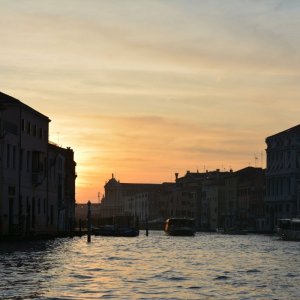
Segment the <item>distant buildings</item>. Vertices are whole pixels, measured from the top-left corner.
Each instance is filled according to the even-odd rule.
[[[98,212],[101,218],[107,218],[115,216],[138,216],[142,222],[147,219],[151,222],[162,220],[172,217],[195,218],[198,230],[209,231],[214,231],[218,228],[222,228],[226,230],[238,230],[242,229],[254,231],[258,231],[262,230],[259,220],[264,216],[263,211],[264,189],[265,188],[264,171],[260,168],[248,167],[237,172],[208,171],[201,173],[188,171],[182,178],[176,173],[175,183],[149,184],[139,184],[121,183],[113,177],[105,184],[105,196],[99,206]]]
[[[173,217],[194,218],[198,229],[202,231],[213,231],[220,229],[229,232],[249,231],[254,232],[269,232],[274,231],[279,218],[288,218],[300,216],[300,125],[276,134],[267,138],[267,170],[249,166],[237,171],[230,170],[224,173],[218,169],[214,171],[194,172],[187,171],[185,175],[181,177],[176,173],[174,182],[158,184],[121,183],[113,177],[105,184],[105,196],[97,207],[97,213],[100,219],[118,216],[138,216],[142,222],[148,220],[152,224]]]
[[[194,208],[194,216],[199,230],[206,231],[215,231],[218,227],[228,231],[246,230],[253,231],[257,231],[264,230],[259,227],[258,219],[263,216],[264,182],[264,171],[260,168],[248,167],[237,171],[222,172],[218,169],[215,171],[207,171],[203,173],[193,173],[189,172],[182,178],[176,181],[180,183],[185,182],[182,187],[187,187],[194,197],[193,204],[189,203],[189,207]],[[185,194],[188,192],[185,189]]]
[[[267,148],[267,169],[247,167],[237,171],[222,172],[219,170],[202,172],[187,172],[183,177],[179,177],[177,172],[175,176],[175,182],[158,184],[153,185],[121,183],[112,176],[105,186],[105,196],[99,207],[100,214],[106,217],[116,215],[137,215],[143,221],[146,217],[150,220],[162,220],[172,217],[178,217],[195,218],[198,230],[207,231],[215,231],[218,227],[228,231],[235,231],[244,230],[256,232],[274,231],[279,218],[288,218],[300,216],[300,125],[294,127],[266,138]]]
[[[157,195],[161,187],[160,184],[127,183],[122,183],[114,178],[114,176],[112,173],[112,177],[105,185],[105,196],[102,200],[100,207],[100,216],[103,218],[108,218],[114,216],[122,216],[129,215],[138,216],[141,221],[145,221],[147,217],[151,219],[156,217],[156,212],[158,204],[157,201]]]
[[[267,149],[266,188],[265,204],[266,212],[266,225],[268,229],[273,230],[275,227],[279,218],[288,218],[295,217],[300,215],[300,132],[300,125],[296,126],[266,138]]]
[[[20,236],[36,234],[55,234],[72,230],[74,225],[75,203],[75,182],[76,176],[73,150],[69,148],[65,149],[48,142],[49,118],[18,100],[0,92],[0,235],[15,235]]]

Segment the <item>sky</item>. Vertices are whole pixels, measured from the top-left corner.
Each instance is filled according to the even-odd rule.
[[[174,181],[176,171],[181,177],[189,170],[202,172],[207,169],[236,170],[249,166],[265,167],[265,137],[300,124],[300,1],[258,0],[147,0],[44,0],[0,0],[0,90],[18,99],[51,118],[49,139],[63,147],[71,147],[74,151],[77,164],[76,202],[98,201],[98,192],[103,197],[105,183],[114,173],[116,178],[122,182],[157,183]]]

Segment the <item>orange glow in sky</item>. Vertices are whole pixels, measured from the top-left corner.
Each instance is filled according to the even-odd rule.
[[[236,170],[250,165],[265,166],[265,137],[298,124],[300,113],[300,41],[299,37],[300,19],[300,3],[296,1],[240,1],[236,0],[200,1],[142,1],[66,0],[41,1],[37,0],[21,1],[0,1],[1,8],[0,31],[0,90],[17,98],[48,116],[52,120],[50,124],[50,140],[64,147],[74,148],[77,165],[77,202],[97,201],[98,191],[103,195],[103,186],[113,173],[123,182],[140,182],[159,183],[165,181],[174,181],[174,173],[209,169]]]

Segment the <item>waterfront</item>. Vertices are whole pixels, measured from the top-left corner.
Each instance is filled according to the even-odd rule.
[[[283,242],[275,236],[255,235],[247,235],[243,236],[199,233],[194,237],[170,237],[161,232],[151,232],[147,238],[142,231],[138,238],[92,237],[92,243],[86,244],[86,237],[24,243],[0,243],[0,299],[7,299],[197,299],[300,299],[300,294],[300,242]]]

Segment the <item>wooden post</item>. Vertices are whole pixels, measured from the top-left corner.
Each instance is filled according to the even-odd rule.
[[[146,216],[146,236],[150,235],[149,234],[148,221],[148,216]]]
[[[88,206],[88,211],[87,218],[88,226],[87,241],[89,244],[91,241],[91,203],[89,200],[87,204]]]

